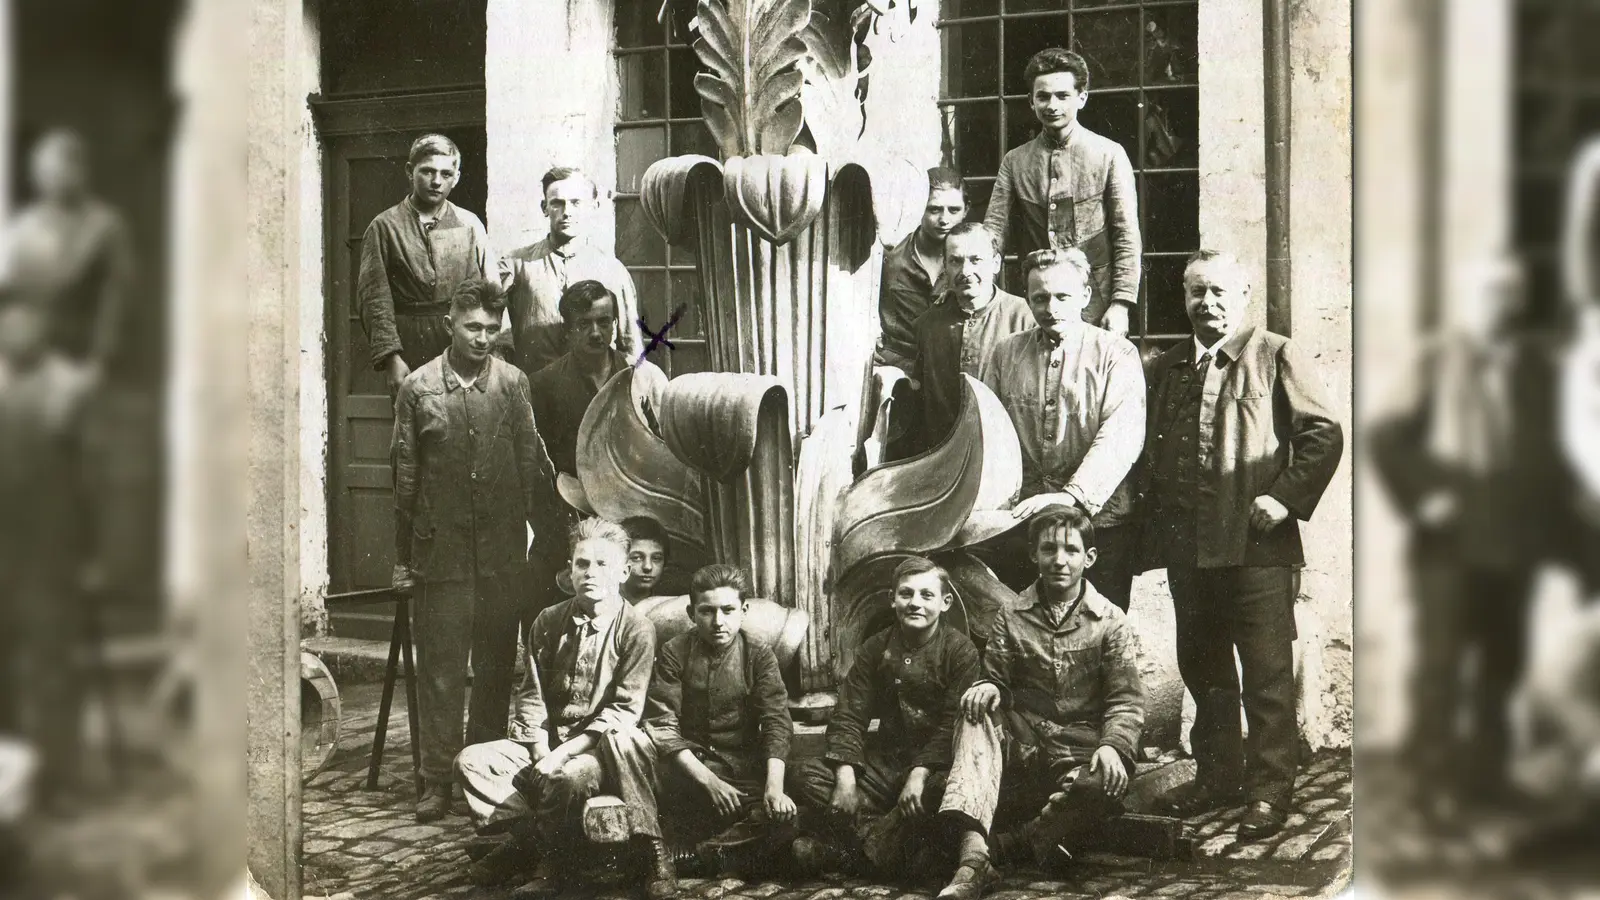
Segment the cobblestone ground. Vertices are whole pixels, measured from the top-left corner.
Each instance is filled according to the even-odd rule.
[[[466,847],[473,835],[467,819],[459,814],[428,826],[414,823],[410,748],[402,700],[397,700],[378,790],[365,791],[367,756],[375,724],[376,686],[360,685],[346,692],[342,746],[327,767],[308,782],[304,795],[303,885],[308,897],[371,898],[518,898],[534,896],[538,884],[492,889],[477,888],[466,881]],[[1069,870],[1051,873],[1018,869],[1006,871],[1004,881],[988,896],[994,900],[1095,897],[1157,898],[1176,897],[1201,899],[1333,895],[1347,884],[1351,861],[1351,766],[1348,752],[1317,755],[1300,775],[1290,825],[1273,840],[1239,845],[1232,835],[1243,809],[1225,810],[1188,822],[1198,850],[1191,860],[1158,860],[1102,854],[1080,855]],[[745,882],[736,879],[682,880],[682,896],[690,900],[821,900],[850,897],[908,900],[931,897],[939,885],[891,885],[833,877],[803,883]],[[636,891],[598,877],[583,895],[601,900],[636,896]]]

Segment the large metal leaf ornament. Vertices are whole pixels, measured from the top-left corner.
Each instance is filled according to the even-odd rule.
[[[803,115],[800,98],[803,76],[796,66],[805,54],[805,46],[798,36],[810,17],[810,0],[699,0],[697,15],[700,36],[693,46],[706,71],[696,75],[693,83],[701,98],[705,120],[725,157],[786,153],[801,130]]]
[[[821,12],[813,11],[809,22],[800,35],[807,52],[799,64],[803,76],[802,99],[805,120],[820,155],[834,162],[848,159],[861,136],[864,126],[863,103],[857,92],[862,73],[858,69],[857,48],[847,23],[835,22]]]
[[[727,160],[724,177],[725,199],[735,218],[775,244],[785,244],[806,229],[822,212],[828,188],[828,165],[822,157],[808,152],[799,152],[784,156],[731,157]]]

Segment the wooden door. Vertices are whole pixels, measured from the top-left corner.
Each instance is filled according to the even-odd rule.
[[[408,188],[404,168],[411,140],[432,130],[452,137],[463,153],[463,174],[450,200],[481,216],[485,210],[486,184],[482,91],[466,91],[448,101],[437,95],[318,103],[317,110],[324,148],[327,347],[330,429],[328,461],[330,586],[332,593],[389,585],[394,557],[393,483],[389,457],[393,412],[384,377],[371,367],[367,340],[355,299],[363,234],[371,219],[403,198]]]

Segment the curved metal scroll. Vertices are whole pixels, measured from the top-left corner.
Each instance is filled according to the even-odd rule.
[[[759,414],[769,394],[775,392],[779,405],[786,404],[786,392],[777,378],[757,375],[709,372],[684,374],[668,383],[662,395],[661,423],[663,439],[679,460],[706,473],[719,482],[730,483],[749,467],[756,448]]]
[[[963,375],[963,402],[954,428],[942,443],[918,456],[889,463],[866,473],[841,497],[835,527],[836,571],[847,573],[858,562],[886,548],[924,553],[949,546],[980,502],[1000,504],[1019,490],[1021,475],[1020,452],[1016,450],[1015,431],[1005,410],[981,382]],[[985,464],[992,453],[993,465]]]
[[[714,159],[700,155],[686,155],[659,160],[648,167],[642,178],[640,190],[641,205],[652,226],[671,244],[678,245],[695,233],[694,220],[689,202],[689,186],[700,178],[720,194],[724,173],[722,165]]]
[[[704,477],[678,458],[650,426],[644,410],[658,408],[668,380],[660,369],[647,361],[614,374],[590,404],[578,431],[577,470],[588,503],[597,514],[616,521],[641,514],[656,519],[683,552],[678,558],[686,562],[707,557]]]

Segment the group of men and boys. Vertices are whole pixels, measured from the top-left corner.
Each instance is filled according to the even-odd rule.
[[[1239,838],[1257,840],[1284,826],[1297,763],[1292,646],[1298,569],[1304,560],[1297,521],[1310,518],[1342,455],[1343,432],[1328,410],[1310,360],[1292,341],[1246,322],[1251,279],[1236,258],[1215,251],[1196,252],[1184,272],[1184,303],[1195,335],[1145,365],[1127,335],[1137,311],[1140,243],[1132,169],[1124,148],[1076,122],[1088,96],[1089,71],[1079,55],[1058,49],[1039,52],[1025,70],[1040,136],[1005,155],[985,223],[969,223],[959,174],[933,169],[922,223],[884,257],[877,364],[904,368],[917,397],[903,453],[938,444],[958,416],[965,374],[985,383],[1012,417],[1024,466],[1015,527],[972,548],[1018,596],[985,634],[965,635],[939,621],[953,600],[949,575],[927,559],[910,558],[894,573],[892,626],[864,640],[840,688],[823,758],[791,760],[788,692],[772,649],[740,632],[749,587],[739,569],[715,563],[692,574],[684,607],[695,628],[657,647],[653,624],[634,604],[666,583],[668,542],[658,523],[581,518],[556,491],[557,472],[574,473],[579,422],[598,389],[638,348],[634,286],[619,261],[585,241],[585,216],[599,208],[597,187],[577,169],[553,168],[542,182],[551,236],[495,262],[481,221],[446,200],[462,163],[452,143],[434,134],[417,140],[410,157],[411,196],[375,219],[363,244],[360,294],[376,367],[387,372],[395,395],[396,583],[415,590],[424,821],[447,815],[458,783],[480,829],[511,836],[472,867],[476,881],[502,882],[538,863],[569,877],[582,805],[602,790],[625,801],[652,898],[675,893],[674,859],[663,837],[700,847],[690,865],[915,868],[954,863],[943,897],[972,900],[994,883],[998,864],[1051,861],[1119,807],[1136,759],[1146,706],[1127,609],[1136,572],[1166,567],[1175,605],[1179,670],[1195,701],[1196,783],[1166,801],[1176,815],[1244,803]],[[997,287],[1006,235],[1023,263],[1025,298]],[[469,652],[474,679],[465,744],[461,727]],[[527,656],[522,683],[512,690],[519,628]],[[862,825],[840,833],[838,815]]]

